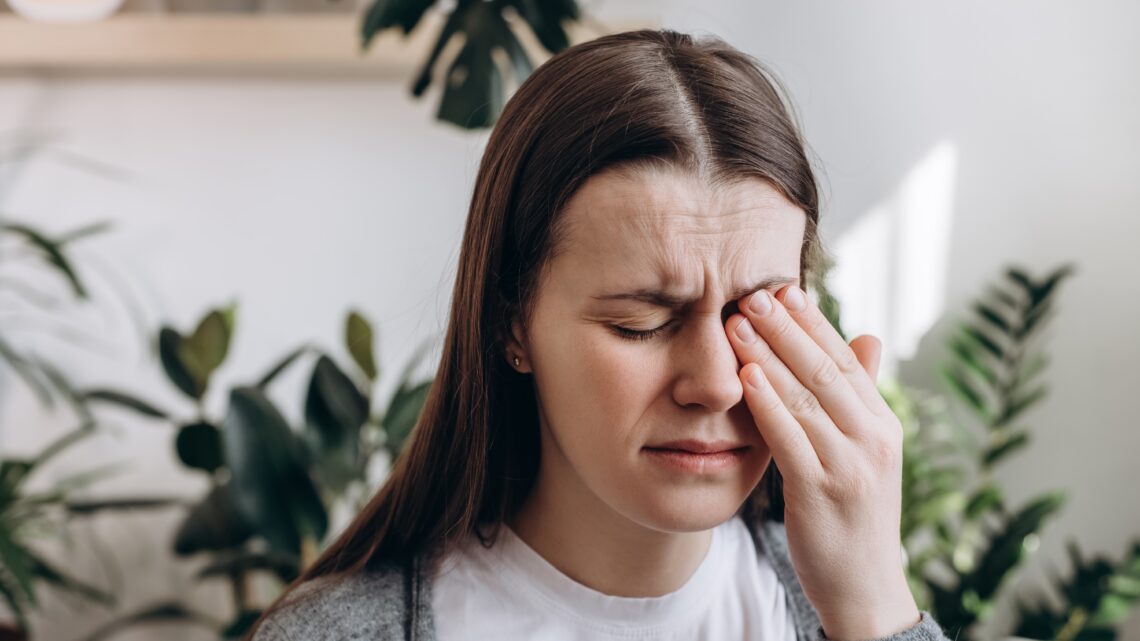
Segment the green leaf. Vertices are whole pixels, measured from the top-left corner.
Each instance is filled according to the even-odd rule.
[[[511,2],[530,26],[541,44],[551,53],[557,53],[569,46],[569,39],[561,23],[563,19],[578,20],[579,12],[576,2],[569,0],[550,2],[541,2],[537,0],[516,0]]]
[[[525,80],[534,70],[534,65],[526,51],[509,25],[503,18],[501,12],[491,12],[489,23],[490,33],[495,39],[497,46],[506,53],[512,64],[514,75],[519,83]]]
[[[1100,607],[1096,612],[1090,623],[1097,625],[1109,625],[1121,623],[1130,615],[1132,610],[1135,606],[1135,600],[1116,595],[1110,595],[1105,596],[1101,602]]]
[[[210,423],[202,422],[196,422],[184,426],[179,429],[176,439],[176,450],[179,458],[183,464],[190,468],[199,469],[211,474],[224,464],[224,457],[222,449],[222,439],[219,429]]]
[[[491,56],[491,48],[487,36],[481,33],[469,33],[467,40],[449,68],[445,78],[444,90],[438,113],[438,119],[469,129],[488,127],[494,123],[502,109],[505,94],[500,69]]]
[[[367,49],[379,31],[394,26],[400,27],[405,35],[409,34],[420,20],[425,12],[433,4],[435,0],[375,0],[370,6],[365,13],[361,28],[362,42],[362,48]]]
[[[68,501],[64,507],[72,514],[88,515],[108,511],[116,511],[164,508],[174,506],[181,506],[186,504],[185,500],[178,498],[137,498],[131,499],[84,500]]]
[[[990,386],[997,386],[998,382],[997,375],[982,360],[971,345],[961,338],[950,339],[949,345],[950,349],[958,356],[960,361],[972,371],[987,382]]]
[[[1020,313],[1022,306],[1022,301],[1016,296],[1001,288],[994,285],[988,285],[987,290],[992,298],[1001,303],[1012,313]]]
[[[223,426],[224,449],[237,505],[259,535],[264,537],[274,551],[300,556],[301,538],[308,535],[319,542],[325,536],[328,524],[326,511],[317,490],[305,469],[301,444],[276,408],[257,387],[239,387],[231,390],[229,406]]]
[[[183,361],[181,355],[184,339],[175,329],[164,327],[160,330],[158,348],[161,362],[169,380],[181,391],[192,399],[200,400],[205,390],[204,386],[194,375]]]
[[[29,553],[33,566],[33,571],[35,575],[49,585],[103,605],[112,605],[115,601],[111,594],[91,585],[66,575],[39,556],[33,553]]]
[[[1046,300],[1052,295],[1055,288],[1063,279],[1075,274],[1075,266],[1071,264],[1066,264],[1057,268],[1048,276],[1044,280],[1041,284],[1034,289],[1033,296],[1033,302],[1035,306]]]
[[[1044,398],[1048,393],[1048,384],[1043,384],[1031,392],[1019,395],[1012,400],[1004,412],[1002,412],[996,424],[1001,425],[1007,424],[1013,421],[1024,411]]]
[[[1025,432],[1018,432],[1009,435],[993,445],[985,452],[983,459],[983,465],[986,467],[991,467],[1004,458],[1015,451],[1025,446],[1028,442],[1028,434]]]
[[[19,591],[19,597],[34,607],[38,604],[32,582],[34,577],[33,569],[34,563],[30,550],[14,539],[14,532],[6,529],[0,529],[0,568],[13,579]]]
[[[74,294],[79,298],[88,298],[88,293],[71,264],[62,251],[62,246],[45,235],[28,226],[14,223],[0,223],[0,228],[23,236],[27,242],[41,251],[49,264],[57,269],[69,283]]]
[[[371,381],[375,381],[379,375],[373,356],[374,350],[374,337],[372,328],[364,317],[356,311],[352,311],[346,318],[345,339],[347,350],[357,365]]]
[[[411,433],[422,410],[433,381],[429,380],[410,386],[401,384],[394,395],[385,414],[382,424],[387,438],[386,443],[394,458],[399,455],[407,438]]]
[[[27,476],[34,467],[34,460],[26,459],[0,459],[0,496],[6,495],[11,496],[15,496],[18,490]]]
[[[943,379],[954,392],[977,414],[984,419],[989,417],[991,413],[981,393],[968,380],[960,369],[947,367],[941,367],[940,371]]]
[[[8,343],[0,336],[0,358],[6,360],[20,378],[24,381],[28,388],[35,393],[40,403],[49,408],[55,407],[50,387],[40,379],[39,374],[32,363],[23,357]]]
[[[26,632],[29,627],[25,612],[27,606],[26,601],[19,592],[17,587],[11,584],[8,578],[4,573],[0,572],[0,594],[3,598],[3,602],[7,604],[8,609],[12,617],[15,621],[16,627],[18,632]]]
[[[1037,287],[1033,279],[1028,275],[1024,269],[1017,267],[1011,267],[1006,270],[1006,277],[1020,287],[1024,291],[1028,298],[1032,301]]]
[[[1039,531],[1044,521],[1062,506],[1065,499],[1063,493],[1054,493],[1038,498],[1026,506],[1005,523],[990,540],[973,571],[963,578],[963,586],[973,589],[982,600],[990,600],[1012,569],[1021,563],[1024,553],[1024,542],[1027,536]]]
[[[280,374],[294,362],[299,357],[311,349],[309,345],[302,345],[289,354],[280,361],[256,383],[257,387],[264,389]]]
[[[443,50],[453,37],[462,27],[466,13],[457,8],[451,11],[427,59],[418,73],[411,89],[413,96],[420,97],[424,92],[431,82],[435,66]]]
[[[175,553],[181,556],[188,556],[203,551],[224,550],[238,546],[245,542],[253,533],[252,527],[239,509],[229,484],[224,483],[214,487],[210,492],[187,513],[175,534],[174,549]]]
[[[368,417],[369,399],[359,392],[354,383],[326,356],[321,355],[315,366],[310,381],[305,403],[306,440],[316,457],[323,483],[335,491],[343,489],[351,481],[363,476],[363,462],[360,458],[360,442],[361,428]]]
[[[1042,353],[1037,353],[1025,363],[1019,366],[1012,383],[1012,392],[1019,392],[1039,374],[1048,366],[1050,360],[1046,354]]]
[[[84,424],[60,436],[43,448],[34,458],[31,462],[31,470],[41,466],[51,459],[87,438],[93,436],[97,431],[88,424]]]
[[[109,389],[97,388],[81,392],[81,397],[88,401],[100,401],[122,406],[135,411],[142,415],[154,418],[169,419],[169,414],[150,403],[129,394]]]
[[[1046,302],[1026,315],[1021,329],[1017,334],[1018,340],[1026,340],[1036,331],[1045,326],[1047,320],[1051,320],[1055,315],[1051,305]]]
[[[978,302],[974,304],[974,309],[980,317],[990,325],[1008,335],[1013,335],[1013,331],[1011,325],[1005,317],[991,306],[983,302]]]
[[[978,328],[965,324],[960,324],[959,328],[963,335],[982,348],[998,361],[1000,362],[1005,359],[1005,350],[999,343],[995,341],[984,331]]]
[[[972,495],[967,504],[964,511],[965,515],[968,520],[973,520],[980,516],[985,512],[997,507],[1001,506],[1003,498],[1000,488],[992,485],[988,485],[980,488]]]
[[[61,247],[83,238],[102,233],[114,227],[110,221],[99,221],[61,234],[56,237],[57,244]]]
[[[178,346],[180,360],[202,389],[206,389],[211,375],[224,360],[227,354],[230,337],[230,325],[222,311],[212,310],[203,317],[193,333]]]

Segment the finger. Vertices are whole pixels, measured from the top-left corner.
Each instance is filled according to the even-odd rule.
[[[794,285],[782,290],[785,294],[794,289],[803,303],[802,308],[789,310],[779,299],[762,290],[743,299],[741,308],[763,339],[795,375],[804,387],[812,393],[841,430],[849,433],[875,415],[874,404],[881,401],[852,349],[843,340],[819,310]]]
[[[819,459],[825,462],[835,460],[843,454],[846,438],[833,419],[824,409],[813,394],[800,382],[792,371],[756,333],[750,321],[740,314],[734,314],[728,321],[730,339],[739,358],[743,364],[754,363],[759,365],[766,380],[780,400],[782,413],[789,414],[807,436]]]
[[[842,412],[850,398],[844,387],[853,389],[866,408],[877,414],[888,410],[874,383],[863,368],[855,353],[839,334],[819,308],[797,287],[791,285],[784,288],[774,296],[765,291],[756,292],[742,301],[741,309],[753,322],[760,334],[801,379],[808,388],[814,391],[825,408],[833,407]],[[786,307],[785,302],[793,302],[788,297],[794,289],[803,306],[798,309]],[[762,302],[766,299],[772,302],[769,313],[763,315],[753,301]],[[853,409],[843,414],[848,420],[853,419],[858,413]]]
[[[788,411],[782,400],[770,384],[761,367],[755,363],[746,363],[739,373],[744,391],[744,399],[764,440],[768,445],[776,464],[785,474],[802,477],[819,471],[823,466],[815,448],[803,428]]]
[[[876,337],[869,335],[862,335],[851,341],[850,345],[856,354],[860,363],[868,375],[873,382],[877,381],[881,355],[881,343]]]

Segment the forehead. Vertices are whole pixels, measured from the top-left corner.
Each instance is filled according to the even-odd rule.
[[[700,267],[726,278],[746,278],[791,271],[798,276],[799,259],[806,221],[805,213],[762,178],[747,178],[718,187],[686,172],[663,170],[639,170],[635,172],[603,172],[588,179],[570,199],[564,212],[563,250],[581,273],[595,273],[619,278],[623,269],[656,276],[658,281],[672,281]],[[628,282],[633,275],[627,271],[622,281]]]

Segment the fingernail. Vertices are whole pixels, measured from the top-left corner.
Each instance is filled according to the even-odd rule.
[[[756,365],[747,377],[749,384],[759,389],[763,384],[763,380],[760,367]]]
[[[762,290],[753,294],[749,301],[750,308],[758,315],[765,315],[771,310],[772,306],[768,293]]]
[[[786,307],[794,311],[798,311],[804,308],[806,303],[806,299],[802,291],[796,286],[792,285],[787,290],[784,297],[784,303]]]
[[[752,343],[757,339],[757,335],[754,330],[750,322],[747,318],[743,318],[737,325],[735,331],[740,340],[745,343]]]

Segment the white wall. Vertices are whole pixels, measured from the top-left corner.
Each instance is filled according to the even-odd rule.
[[[1127,2],[1006,1],[929,4],[879,1],[842,5],[819,2],[698,2],[636,3],[600,8],[604,16],[644,15],[681,29],[713,32],[769,63],[788,84],[823,172],[826,238],[852,255],[847,274],[929,272],[931,296],[906,286],[883,295],[882,283],[848,276],[843,303],[852,310],[853,330],[880,333],[901,361],[891,367],[912,383],[935,388],[934,367],[942,358],[943,324],[928,327],[932,312],[958,311],[1010,260],[1040,271],[1067,260],[1078,263],[1079,275],[1064,286],[1050,344],[1052,396],[1028,417],[1035,440],[999,474],[1016,503],[1047,489],[1069,489],[1071,499],[1022,577],[1039,582],[1043,565],[1067,571],[1062,544],[1075,537],[1085,550],[1118,557],[1140,532],[1131,462],[1140,440],[1128,421],[1140,408],[1129,387],[1140,348],[1131,331],[1140,315],[1140,289],[1129,280],[1130,242],[1140,237],[1140,183],[1131,178],[1140,167],[1132,148],[1140,136],[1140,44],[1132,36],[1140,9]],[[109,283],[121,281],[140,308],[145,332],[166,321],[186,329],[207,306],[239,300],[238,328],[231,360],[217,378],[218,389],[256,376],[298,341],[310,337],[339,350],[340,321],[348,306],[360,306],[380,327],[382,364],[394,372],[418,341],[442,330],[465,210],[485,134],[468,134],[432,121],[436,99],[412,103],[403,81],[319,78],[0,77],[0,130],[57,131],[59,147],[115,168],[104,177],[77,170],[60,154],[44,155],[25,167],[13,188],[11,169],[0,168],[0,210],[56,231],[108,216],[117,230],[77,247],[99,270],[90,276],[103,296],[101,306],[68,317],[98,340],[100,353],[83,353],[41,333],[25,332],[26,340],[64,361],[80,384],[118,383],[168,405],[187,408],[165,383]],[[207,609],[224,610],[228,595],[193,583],[188,565],[169,564],[166,551],[176,518],[171,515],[102,521],[93,528],[122,571],[120,595],[128,608],[158,597],[183,595]],[[130,460],[130,469],[98,486],[105,494],[194,494],[203,484],[175,464],[169,431],[111,412],[120,434],[95,441],[49,473],[108,460]],[[950,231],[932,251],[874,266],[854,237],[875,239],[878,230],[859,232],[861,222],[914,209],[946,215]],[[65,418],[43,416],[19,384],[0,380],[0,447],[6,452],[32,450],[67,424]],[[70,609],[53,599],[37,622],[44,639],[70,639],[109,616],[96,608]],[[90,557],[84,534],[69,558],[92,577],[108,577]],[[289,407],[302,380],[297,375],[282,380],[281,400]],[[1128,626],[1124,641],[1140,641],[1140,615]],[[201,632],[169,630],[163,638],[210,638]],[[906,336],[926,334],[910,355]],[[884,317],[904,312],[910,320],[903,326]],[[209,407],[219,413],[225,398],[214,396]],[[21,320],[4,314],[6,328]]]
[[[676,10],[669,23],[714,32],[772,64],[787,82],[801,110],[807,137],[824,165],[829,202],[825,235],[837,244],[868,215],[914,199],[905,193],[919,166],[942,163],[953,187],[949,208],[952,231],[944,246],[929,247],[932,254],[946,253],[945,278],[927,284],[942,293],[941,308],[958,313],[1010,261],[1041,272],[1068,260],[1077,263],[1078,275],[1063,287],[1049,345],[1051,396],[1025,419],[1033,434],[1033,443],[998,472],[1015,505],[1045,490],[1068,489],[1070,499],[1061,516],[1044,531],[1040,550],[1023,575],[1027,585],[1038,585],[1045,567],[1068,571],[1064,542],[1074,537],[1085,550],[1119,558],[1140,534],[1140,508],[1136,496],[1134,453],[1140,451],[1140,433],[1131,425],[1140,408],[1133,386],[1140,347],[1134,331],[1140,312],[1140,287],[1133,281],[1136,239],[1140,238],[1140,163],[1134,147],[1140,138],[1140,46],[1131,27],[1140,16],[1137,5],[1123,2],[991,2],[917,3],[881,1],[839,4],[812,1],[791,3],[723,3]],[[935,367],[944,357],[945,323],[933,327],[910,359],[897,365],[905,380],[936,389]],[[860,308],[866,298],[882,299],[881,283],[869,282],[844,292],[847,307]],[[1140,640],[1140,615],[1133,615],[1123,638]],[[923,206],[939,210],[944,195],[937,189]],[[920,262],[891,264],[899,270],[930,269]],[[893,309],[914,312],[910,300],[893,300]],[[854,325],[852,335],[869,329]]]

